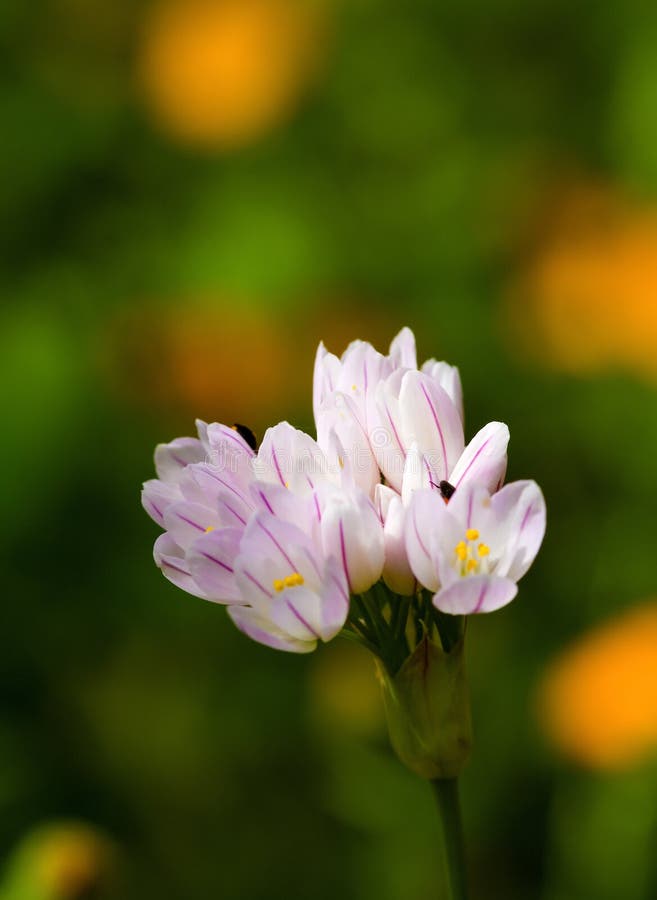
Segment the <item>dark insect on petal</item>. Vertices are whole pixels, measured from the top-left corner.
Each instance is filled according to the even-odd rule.
[[[231,426],[243,439],[254,452],[257,452],[258,444],[256,437],[252,430],[246,426],[238,423],[236,423]]]
[[[456,489],[452,484],[445,480],[441,480],[439,484],[439,490],[443,498],[447,501],[452,497]]]

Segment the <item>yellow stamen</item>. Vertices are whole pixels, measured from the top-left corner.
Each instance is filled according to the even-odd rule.
[[[477,561],[473,559],[469,559],[466,564],[466,568],[467,572],[471,572],[477,569],[479,565]]]
[[[304,578],[299,572],[294,572],[282,579],[275,579],[273,582],[273,586],[276,591],[280,592],[288,588],[304,585]]]
[[[287,576],[284,580],[286,587],[291,587],[298,586],[303,584],[303,577],[298,573],[292,573],[291,575]]]
[[[342,457],[338,457],[339,466],[342,470],[344,467],[344,460]]]
[[[466,537],[468,541],[476,541],[479,537],[479,531],[475,529],[468,529],[466,532]]]
[[[285,483],[284,481],[284,486],[289,489],[289,483],[287,480]]]
[[[481,543],[478,548],[478,556],[483,557],[490,555],[490,549],[488,545]]]
[[[455,548],[455,552],[458,558],[458,559],[462,561],[466,559],[468,553],[468,549],[464,541],[461,541]]]
[[[209,526],[205,528],[205,532],[206,534],[211,532],[215,530],[214,526]]]

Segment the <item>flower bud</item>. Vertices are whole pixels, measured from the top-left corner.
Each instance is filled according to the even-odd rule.
[[[464,644],[462,639],[447,652],[425,636],[394,676],[385,671],[381,664],[377,663],[391,743],[399,759],[413,772],[427,780],[453,778],[459,775],[469,755],[472,741],[470,709],[464,661]]]

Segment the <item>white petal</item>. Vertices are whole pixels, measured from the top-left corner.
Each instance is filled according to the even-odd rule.
[[[275,594],[270,606],[270,615],[273,623],[282,633],[291,638],[303,641],[316,641],[321,639],[322,618],[320,597],[316,593],[304,586],[290,587]]]
[[[539,550],[545,533],[546,523],[546,511],[544,497],[538,485],[532,481],[512,482],[492,497],[493,510],[507,530],[506,550],[497,567],[497,571],[517,581],[526,573]]]
[[[230,472],[230,470],[203,463],[189,466],[180,482],[180,488],[186,500],[215,509],[221,497],[237,511],[242,518],[247,518],[254,505],[249,495],[250,482],[254,481],[250,472],[248,482]]]
[[[329,466],[325,455],[315,441],[308,435],[284,421],[266,431],[256,462],[256,475],[263,480],[281,484],[295,492],[308,490],[308,478],[319,480],[330,480]]]
[[[397,492],[401,492],[406,455],[408,447],[404,442],[402,434],[402,418],[399,397],[404,371],[400,369],[392,373],[384,382],[380,382],[375,393],[375,404],[368,430],[371,447],[379,467],[388,482]]]
[[[331,399],[320,411],[317,422],[318,443],[328,459],[330,472],[335,475],[336,484],[346,479],[359,487],[371,496],[375,486],[380,480],[380,473],[369,442],[368,435],[351,398],[341,393],[336,392]]]
[[[312,520],[317,518],[316,505],[313,501],[313,494],[310,489],[302,495],[296,494],[281,485],[256,481],[251,488],[250,494],[258,512],[267,512],[279,519],[294,523],[308,535],[312,529]]]
[[[406,549],[405,530],[406,511],[399,496],[394,495],[389,503],[385,520],[384,531],[385,562],[383,572],[383,578],[390,589],[399,594],[406,595],[411,595],[415,592],[416,580],[410,566]]]
[[[416,442],[420,451],[425,454],[432,468],[441,479],[448,479],[451,471],[464,450],[463,427],[458,411],[445,391],[424,374],[410,371],[406,373],[402,380],[399,396],[399,404],[402,426],[402,439],[406,449]]]
[[[155,451],[155,465],[158,477],[164,482],[175,483],[179,481],[188,465],[205,460],[205,449],[199,440],[192,438],[178,438],[167,444],[159,444]]]
[[[438,493],[431,491],[421,491],[414,494],[405,515],[405,541],[409,567],[422,586],[435,592],[439,586],[438,573],[433,551],[434,539],[436,528],[440,526],[440,518],[443,514],[444,502]]]
[[[153,553],[156,565],[160,568],[166,578],[178,587],[195,596],[206,599],[206,593],[195,583],[181,548],[177,546],[169,534],[164,533],[155,542]]]
[[[401,494],[404,505],[408,506],[414,493],[420,490],[427,490],[437,486],[439,482],[438,476],[431,468],[430,464],[425,455],[420,452],[416,444],[413,444],[407,453],[402,484],[402,490]]]
[[[457,615],[469,615],[477,613],[492,612],[508,604],[517,595],[517,585],[509,579],[493,576],[477,575],[460,578],[449,586],[437,592],[433,599],[434,605],[442,612]]]
[[[499,489],[503,482],[507,464],[507,447],[509,440],[509,429],[504,423],[492,422],[483,427],[469,443],[451,472],[448,481],[457,488],[468,481],[478,482],[486,486],[492,494]]]
[[[378,484],[375,489],[373,499],[374,505],[381,521],[385,523],[388,509],[393,498],[399,497],[399,494],[391,488],[382,484]]]
[[[234,568],[235,561],[239,554],[241,532],[234,529],[219,529],[199,538],[190,549],[187,555],[188,565],[195,582],[201,587],[208,599],[221,603],[243,602],[240,592],[235,579]]]
[[[199,504],[184,501],[170,505],[164,515],[164,522],[167,529],[176,543],[185,550],[210,528],[219,528],[221,524],[217,512]]]
[[[340,360],[333,354],[329,353],[321,342],[316,353],[313,381],[313,411],[316,418],[319,410],[324,403],[337,388],[337,383],[341,367]]]
[[[241,542],[241,552],[235,564],[236,574],[241,582],[245,579],[253,585],[256,597],[273,596],[273,580],[284,578],[295,573],[300,573],[308,584],[314,588],[318,587],[321,574],[311,538],[299,528],[289,522],[285,522],[268,513],[260,512],[251,518]],[[249,602],[254,603],[250,596]]]
[[[335,492],[326,499],[322,516],[321,531],[325,557],[332,556],[338,560],[343,569],[351,593],[362,593],[370,588],[381,576],[384,560],[384,544],[382,523],[372,503],[361,491],[350,496],[344,492]]]
[[[437,384],[445,390],[450,397],[459,412],[462,422],[464,418],[462,385],[458,368],[442,361],[437,361],[434,359],[430,359],[423,364],[421,371],[425,373]]]
[[[404,327],[395,337],[390,345],[390,360],[395,368],[417,369],[417,363],[416,344],[414,334],[410,328]]]
[[[326,562],[322,578],[321,590],[321,624],[320,633],[324,641],[330,640],[339,633],[346,621],[349,611],[349,593],[342,567],[335,558],[330,558]]]
[[[310,641],[303,641],[291,638],[280,632],[272,622],[250,607],[240,606],[235,605],[228,608],[228,614],[239,630],[257,642],[275,649],[291,652],[302,653],[312,652],[316,646],[316,640]]]
[[[152,479],[144,483],[141,498],[143,508],[156,523],[164,528],[164,515],[166,511],[171,504],[182,500],[182,495],[177,485],[169,483],[163,482],[157,479]]]

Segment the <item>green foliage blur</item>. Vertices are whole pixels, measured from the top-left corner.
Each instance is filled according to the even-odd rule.
[[[258,433],[282,418],[311,430],[312,357],[320,338],[339,353],[357,336],[384,346],[403,324],[415,328],[421,354],[458,363],[464,381],[468,437],[489,420],[506,420],[512,432],[509,478],[534,477],[546,492],[549,526],[544,548],[511,607],[469,624],[468,654],[476,748],[462,785],[473,897],[489,900],[647,900],[656,896],[657,772],[649,759],[618,773],[596,773],[565,761],[543,735],[534,696],[547,664],[560,649],[610,614],[657,594],[655,555],[657,400],[655,384],[625,361],[583,374],[541,364],[532,354],[544,336],[514,320],[526,304],[508,304],[510,288],[532,260],[545,198],[571,180],[612,185],[651,207],[657,200],[657,7],[636,0],[436,3],[425,0],[314,0],[323,24],[309,41],[317,58],[288,100],[247,132],[193,136],[158,112],[151,81],[176,80],[164,63],[144,82],[141,62],[159,0],[4,0],[0,14],[0,352],[3,590],[0,635],[0,900],[59,900],[67,897],[262,900],[423,900],[434,897],[439,859],[437,824],[428,788],[398,764],[387,745],[372,661],[338,642],[306,658],[275,653],[240,636],[220,608],[185,595],[161,578],[150,557],[157,530],[138,505],[141,482],[152,476],[153,445],[193,431],[193,419],[248,422]],[[94,883],[46,883],[38,838],[43,823],[80,821],[112,849]],[[181,79],[179,108],[194,111],[196,82]],[[266,67],[259,91],[276,80]]]

